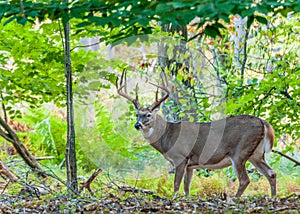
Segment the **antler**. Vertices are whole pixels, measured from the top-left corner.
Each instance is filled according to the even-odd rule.
[[[166,85],[164,81],[164,78],[162,78],[162,86],[149,82],[152,85],[157,87],[156,95],[156,99],[155,103],[153,103],[149,109],[151,111],[152,111],[156,108],[160,106],[160,104],[168,98],[170,93],[169,90]],[[161,89],[167,93],[162,97],[162,98],[158,100],[158,89]],[[166,83],[167,83],[167,77],[164,71],[162,73],[164,74]]]
[[[126,80],[126,69],[124,69],[122,73],[120,83],[120,88],[118,82],[118,77],[116,81],[116,86],[118,94],[123,97],[127,99],[133,103],[136,109],[139,109],[140,107],[140,105],[138,101],[138,95],[137,88],[138,90],[138,85],[137,83],[135,91],[136,93],[136,97],[135,99],[130,97],[127,93]],[[121,89],[125,89],[124,91]]]

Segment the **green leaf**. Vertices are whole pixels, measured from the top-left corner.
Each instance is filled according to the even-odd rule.
[[[14,20],[18,18],[15,16],[13,16],[11,17],[3,23],[5,24],[3,25],[6,25],[13,21]]]
[[[165,13],[172,9],[172,6],[165,3],[160,3],[156,6],[155,11],[158,13]]]
[[[255,10],[255,8],[248,8],[250,9],[242,10],[241,12],[241,16],[244,17],[248,16],[249,17],[254,16]]]
[[[23,25],[29,20],[26,18],[21,17],[23,18],[18,18],[17,21],[18,24],[21,24]]]
[[[218,28],[217,28],[213,25],[211,26],[207,26],[204,31],[204,34],[213,38],[218,37],[216,36],[221,36],[221,34]]]
[[[66,14],[62,15],[62,22],[64,26],[70,19],[71,18],[68,13],[64,13]]]
[[[107,17],[100,17],[94,16],[90,16],[89,18],[88,16],[88,20],[91,22],[93,22],[97,25],[95,26],[103,26],[110,22],[111,19]]]
[[[267,25],[268,24],[268,20],[264,17],[260,16],[255,16],[255,19],[260,23]]]
[[[247,24],[247,28],[249,29],[252,24],[254,20],[254,16],[252,15],[248,17]]]
[[[216,6],[218,10],[227,14],[230,14],[231,11],[235,6],[236,5],[230,2],[227,3],[222,3],[224,4],[219,3],[219,5],[217,2]]]
[[[300,4],[299,4],[295,6],[294,9],[295,12],[298,13],[300,12]]]

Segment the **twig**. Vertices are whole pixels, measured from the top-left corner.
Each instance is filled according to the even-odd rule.
[[[2,195],[8,186],[11,182],[11,180],[9,178],[8,181],[2,190],[2,193],[1,191],[0,195]]]
[[[91,44],[87,45],[77,46],[73,47],[70,51],[72,52],[74,49],[78,48],[82,48],[91,47],[99,44],[102,42],[98,42]]]
[[[56,158],[53,156],[46,156],[42,157],[35,157],[36,160],[50,160]]]
[[[10,142],[13,142],[13,139],[9,137],[11,136],[8,136],[8,134],[4,132],[1,128],[2,124],[1,124],[0,125],[0,136],[1,136],[6,140]],[[1,116],[0,119],[1,120]],[[0,124],[1,122],[0,120]]]
[[[280,91],[280,94],[284,95],[285,97],[291,100],[294,100],[292,96],[291,98],[291,95],[286,91],[288,90],[283,90],[285,91]],[[300,103],[297,102],[296,105],[300,106]]]
[[[37,160],[50,160],[56,158],[53,156],[45,156],[43,157],[35,157],[34,156],[35,160],[39,161]],[[24,160],[22,159],[14,159],[16,160],[11,160],[10,163],[13,162],[20,162]]]
[[[272,150],[272,152],[276,153],[282,156],[295,163],[294,167],[299,166],[300,166],[300,162],[296,160],[291,157],[290,157],[287,155],[281,152],[276,150]]]
[[[241,85],[243,85],[244,78],[245,68],[247,60],[247,42],[249,34],[249,28],[247,28],[246,31],[244,45],[243,53],[244,51],[244,56],[241,68]]]
[[[287,210],[291,209],[287,206],[283,206],[283,207],[278,208],[274,210],[275,213],[286,210]]]
[[[265,74],[263,75],[268,74],[270,74],[268,72],[260,71],[258,71],[250,67],[246,66],[245,67],[246,69],[259,74]]]
[[[22,17],[25,18],[26,16],[25,17],[25,12],[24,5],[22,0],[20,0],[20,6],[22,14]]]
[[[151,195],[154,195],[154,192],[150,190],[146,190],[134,187],[126,186],[122,186],[118,189],[121,191],[135,193],[139,193]]]
[[[211,59],[210,59],[206,56],[204,52],[199,49],[196,50],[199,51],[204,57],[213,68],[216,72],[218,69],[211,61]]]
[[[81,183],[82,186],[80,187],[79,192],[80,194],[85,187],[88,191],[89,191],[91,195],[94,195],[94,193],[91,188],[90,186],[93,181],[97,176],[99,173],[103,171],[101,168],[97,169],[87,180],[87,181]]]
[[[260,102],[262,102],[262,101],[270,96],[272,91],[276,89],[276,88],[277,87],[273,86],[261,100],[260,98]]]
[[[45,165],[41,164],[44,167],[48,169],[51,173],[51,174],[47,172],[45,172],[46,175],[51,177],[57,180],[61,183],[65,185],[68,189],[72,191],[75,195],[80,196],[80,195],[77,191],[73,189],[71,185],[69,185],[55,174],[52,169]]]
[[[59,165],[59,168],[62,169],[62,168],[65,163],[65,158],[64,158]]]

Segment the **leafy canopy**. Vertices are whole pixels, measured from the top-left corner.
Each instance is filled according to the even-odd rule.
[[[90,26],[100,27],[100,30],[94,29],[93,33],[100,34],[107,40],[115,40],[133,35],[150,33],[154,23],[181,25],[186,25],[192,21],[195,17],[199,17],[200,21],[195,24],[199,28],[203,28],[203,33],[210,36],[220,35],[220,29],[224,28],[224,24],[230,22],[229,15],[234,14],[239,14],[243,17],[248,16],[248,26],[251,25],[254,19],[262,23],[268,22],[264,16],[270,13],[280,13],[285,16],[291,11],[300,12],[300,7],[299,0],[282,1],[264,0],[259,3],[254,3],[254,1],[223,0],[207,1],[154,1],[142,0],[138,1],[134,0],[124,1],[99,1],[95,0],[89,1],[80,0],[71,2],[67,4],[63,1],[51,0],[53,1],[20,1],[4,2],[0,3],[0,20],[5,19],[5,25],[14,20],[21,24],[28,22],[35,23],[36,19],[43,21],[49,19],[53,21],[61,19],[64,23],[71,19],[77,20],[77,33],[86,33]],[[117,34],[111,34],[115,28],[121,28]],[[102,28],[106,29],[104,32]]]

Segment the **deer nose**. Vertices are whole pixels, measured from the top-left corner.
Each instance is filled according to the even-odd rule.
[[[138,122],[136,123],[135,123],[134,127],[138,130],[142,128],[141,124]]]

